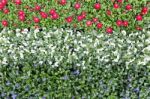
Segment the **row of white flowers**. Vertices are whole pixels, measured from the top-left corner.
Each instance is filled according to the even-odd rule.
[[[150,60],[150,53],[149,55],[150,43],[150,31],[145,31],[145,30],[134,33],[128,33],[125,31],[123,31],[119,33],[114,32],[111,36],[105,33],[99,33],[95,31],[88,33],[81,32],[77,31],[74,31],[70,29],[59,29],[53,28],[55,29],[48,30],[44,27],[42,31],[40,31],[37,29],[29,31],[25,28],[22,32],[19,28],[14,31],[6,28],[1,31],[0,36],[0,63],[1,65],[16,64],[24,62],[28,62],[30,58],[31,60],[35,66],[38,65],[44,64],[45,61],[46,63],[52,67],[56,67],[60,66],[65,63],[63,62],[69,63],[73,63],[73,62],[78,66],[82,66],[84,70],[85,69],[87,65],[93,61],[94,58],[98,64],[111,62],[111,64],[106,66],[110,67],[112,63],[113,64],[118,64],[124,61],[126,65],[126,69],[128,66],[136,61],[137,64],[147,64]]]

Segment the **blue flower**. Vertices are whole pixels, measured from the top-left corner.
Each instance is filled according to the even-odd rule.
[[[3,97],[7,94],[3,92],[2,94],[1,92],[1,97]]]
[[[16,82],[15,87],[16,89],[20,87],[21,86],[17,83]]]
[[[133,86],[130,84],[128,84],[128,87],[131,88]]]
[[[17,95],[16,94],[12,94],[12,99],[16,99]]]
[[[43,95],[42,99],[46,99],[45,95],[44,97]]]
[[[132,80],[132,79],[129,75],[128,77],[128,81],[131,82]]]
[[[80,74],[79,70],[74,70],[76,71],[73,71],[74,76],[75,75],[79,75]]]
[[[29,87],[28,84],[25,88],[25,91],[29,91]]]
[[[140,89],[139,88],[135,88],[133,91],[137,93],[139,93]]]
[[[64,80],[68,80],[68,76],[66,74],[63,78]]]
[[[10,81],[7,81],[6,84],[8,86],[11,84]]]
[[[72,99],[75,99],[74,95],[73,97],[72,95]]]
[[[129,99],[131,98],[125,97],[122,99]]]

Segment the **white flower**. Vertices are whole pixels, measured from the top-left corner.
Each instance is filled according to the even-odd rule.
[[[20,52],[20,58],[23,59],[24,59],[24,57],[23,53]]]
[[[124,30],[123,30],[120,32],[124,35],[126,35],[126,31]]]
[[[38,33],[39,31],[39,29],[35,29],[34,32],[34,33]]]
[[[31,53],[36,53],[36,51],[31,49]]]
[[[16,29],[16,31],[17,33],[21,31],[20,29]]]
[[[43,61],[39,61],[39,64],[43,64]]]
[[[7,58],[5,56],[2,61],[2,64],[6,65],[7,63]]]

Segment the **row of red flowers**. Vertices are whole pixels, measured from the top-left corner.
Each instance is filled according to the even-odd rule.
[[[34,11],[38,11],[41,17],[42,18],[36,17],[38,16],[33,16],[33,22],[36,23],[40,23],[41,19],[47,19],[49,16],[52,20],[56,20],[60,18],[59,12],[57,12],[55,8],[49,9],[49,12],[42,11],[42,7],[40,5],[36,4],[34,8],[31,9]],[[82,13],[81,14],[76,16],[72,15],[69,16],[64,18],[64,20],[68,23],[70,23],[76,18],[77,21],[80,22],[84,20],[88,14],[86,11],[82,11]],[[103,27],[103,23],[99,21],[99,18],[95,17],[93,17],[92,20],[86,20],[86,26],[89,27],[93,25],[91,24],[96,24],[97,29],[101,29]],[[144,16],[144,15],[148,14],[148,7],[145,6],[141,8],[141,12],[136,15],[135,18],[136,21],[142,21]],[[1,0],[0,5],[0,12],[1,10],[4,14],[8,15],[10,11],[11,10],[7,8],[8,1],[6,0]],[[27,17],[26,12],[20,9],[17,13],[18,19],[19,20],[23,22],[27,19]],[[118,27],[124,26],[122,27],[128,27],[129,25],[129,24],[128,20],[123,20],[119,19],[115,22]],[[123,3],[123,0],[117,0],[117,1],[113,3],[113,8],[117,10],[118,9],[120,9],[120,3]],[[95,11],[101,10],[102,4],[98,2],[95,2],[93,5],[93,9],[97,10]],[[76,2],[73,7],[74,7],[75,10],[79,10],[82,6],[80,2]],[[131,11],[133,8],[131,4],[127,4],[126,6],[125,4],[125,10],[127,11]],[[67,0],[61,0],[57,1],[60,5],[65,6],[67,4]],[[13,3],[18,6],[22,4],[22,0],[12,0]],[[6,19],[3,19],[1,22],[4,27],[7,27],[9,23]],[[111,33],[113,32],[113,28],[111,27],[107,27],[106,30],[106,32]],[[112,15],[112,11],[111,10],[107,10],[106,13],[107,16],[111,16]],[[139,26],[136,26],[137,31],[138,30],[142,30],[143,29]],[[48,2],[50,2],[49,0]]]

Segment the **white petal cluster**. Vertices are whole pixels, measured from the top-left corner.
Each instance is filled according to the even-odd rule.
[[[77,66],[82,66],[84,70],[87,66],[93,62],[96,62],[98,66],[107,64],[106,67],[123,63],[125,63],[126,68],[129,68],[129,66],[135,64],[133,63],[137,63],[137,65],[146,64],[150,61],[149,53],[150,49],[150,31],[145,31],[134,33],[128,33],[125,31],[123,31],[119,33],[114,32],[111,36],[105,33],[98,33],[94,31],[89,33],[82,32],[76,31],[69,29],[57,29],[57,28],[49,30],[48,32],[46,28],[43,28],[43,31],[40,31],[37,29],[29,31],[28,29],[24,29],[22,32],[20,29],[16,29],[15,31],[9,30],[5,28],[1,31],[0,36],[0,58],[1,56],[0,65],[14,64],[26,62],[30,62],[37,65],[41,65],[46,64],[51,66],[52,67],[56,67],[68,64],[74,64]]]

